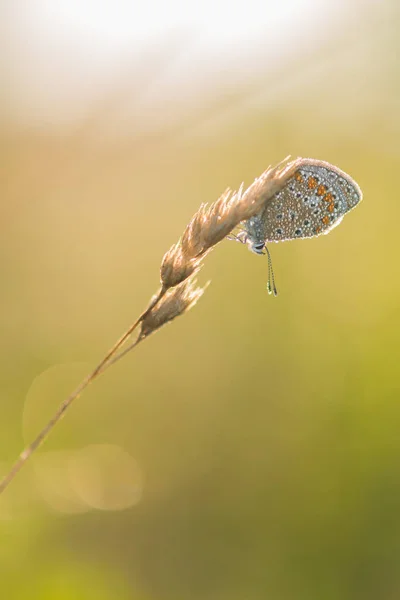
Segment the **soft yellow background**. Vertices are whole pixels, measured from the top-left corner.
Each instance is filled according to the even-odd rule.
[[[0,499],[0,597],[22,600],[394,600],[400,597],[400,394],[399,373],[400,125],[399,6],[397,0],[266,2],[185,4],[40,1],[3,3],[1,10],[2,55],[0,267],[1,271],[0,462],[2,475],[66,396],[138,314],[158,287],[159,261],[201,203],[215,200],[227,186],[247,185],[269,165],[290,154],[328,160],[352,175],[364,191],[364,201],[328,237],[271,246],[279,297],[266,295],[267,263],[238,244],[223,242],[207,259],[199,282],[213,281],[193,311],[156,334],[86,391],[35,457]]]

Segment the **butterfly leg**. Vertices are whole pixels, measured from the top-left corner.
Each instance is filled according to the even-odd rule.
[[[229,240],[232,241],[234,241],[239,242],[243,244],[245,244],[247,241],[247,232],[245,231],[241,231],[237,234],[234,234],[232,233],[225,237]]]

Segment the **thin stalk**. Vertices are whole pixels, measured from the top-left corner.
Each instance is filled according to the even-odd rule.
[[[140,323],[159,302],[166,292],[165,288],[161,288],[148,307],[109,350],[104,357],[96,367],[61,404],[56,412],[37,436],[21,453],[16,461],[0,483],[0,494],[5,490],[38,447],[42,444],[70,406],[80,395],[85,388],[115,362],[112,358]],[[139,338],[136,342],[128,347],[129,351],[143,338]],[[124,352],[117,357],[118,360],[128,352]]]
[[[121,359],[140,343],[140,342],[144,340],[147,336],[139,336],[133,343],[128,346],[118,354],[110,359],[104,367],[104,370],[108,368],[113,365]],[[100,370],[99,374],[103,374],[103,370]]]

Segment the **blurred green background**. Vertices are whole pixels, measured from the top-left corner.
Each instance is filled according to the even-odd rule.
[[[224,242],[208,257],[199,279],[213,281],[195,309],[152,337],[87,390],[38,453],[0,498],[0,569],[2,598],[38,600],[263,600],[392,600],[400,598],[400,550],[399,237],[400,203],[396,176],[400,169],[400,10],[398,1],[312,1],[181,4],[39,0],[1,3],[1,208],[0,267],[1,271],[0,470],[3,475],[26,443],[30,442],[60,403],[146,305],[157,288],[161,256],[176,241],[201,202],[213,202],[225,188],[251,183],[267,166],[290,154],[327,160],[352,175],[364,191],[364,201],[328,237],[271,246],[279,295],[275,300],[266,293],[267,263],[238,244]]]

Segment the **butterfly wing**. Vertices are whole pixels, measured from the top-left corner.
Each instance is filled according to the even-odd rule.
[[[362,197],[361,191],[357,184],[346,174],[328,163],[311,159],[304,159],[303,163],[299,169],[289,181],[286,186],[269,201],[260,216],[264,229],[263,233],[265,242],[308,238],[327,233],[341,222],[344,215],[358,204]]]

